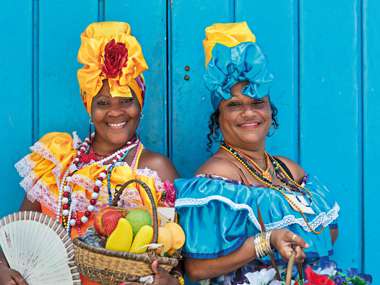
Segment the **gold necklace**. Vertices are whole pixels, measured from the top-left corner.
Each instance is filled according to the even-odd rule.
[[[264,170],[252,159],[247,156],[247,160],[259,171],[261,175],[269,181],[272,182],[273,178],[273,176],[271,172],[270,173],[270,168],[271,162],[269,158],[269,156],[265,151],[264,153],[266,164],[266,169]]]

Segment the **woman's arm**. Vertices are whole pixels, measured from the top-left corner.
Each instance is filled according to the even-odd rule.
[[[20,211],[34,211],[41,212],[41,206],[39,202],[35,201],[36,202],[30,202],[32,201],[28,200],[26,196],[25,196],[20,208]]]
[[[191,258],[185,259],[185,270],[191,279],[195,281],[217,277],[234,271],[248,263],[256,258],[256,251],[254,245],[254,238],[250,236],[239,249],[228,255],[214,259],[193,259]],[[285,260],[288,260],[291,254],[295,251],[295,257],[299,262],[303,262],[305,255],[302,249],[309,247],[302,238],[285,229],[278,230],[273,230],[270,241],[271,244]]]
[[[256,253],[254,247],[254,238],[250,236],[239,249],[228,255],[214,259],[195,259],[189,258],[185,259],[185,270],[191,279],[195,281],[212,278],[223,275],[236,270],[256,258]]]

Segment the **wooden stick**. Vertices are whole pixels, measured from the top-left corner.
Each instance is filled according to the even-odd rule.
[[[295,257],[295,252],[293,251],[289,259],[287,267],[286,276],[286,280],[285,284],[287,285],[291,285],[292,274],[293,268]]]

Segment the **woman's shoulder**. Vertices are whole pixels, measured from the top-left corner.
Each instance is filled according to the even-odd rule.
[[[232,161],[228,159],[223,155],[219,153],[216,153],[203,164],[197,171],[196,175],[207,175],[223,177],[233,180],[237,181],[241,180],[239,169]]]
[[[151,151],[148,149],[144,148],[141,154],[140,161],[139,160],[138,168],[148,168],[157,172],[162,181],[163,181],[167,180],[172,181],[179,176],[172,162],[165,156],[161,154]]]
[[[306,174],[303,168],[298,164],[294,161],[286,157],[282,156],[275,156],[275,158],[279,160],[283,163],[284,163],[291,173],[295,181],[301,181],[304,177]]]

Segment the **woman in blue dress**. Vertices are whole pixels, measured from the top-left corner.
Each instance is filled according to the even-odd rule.
[[[186,258],[185,267],[187,274],[194,280],[203,280],[207,284],[268,284],[255,282],[255,273],[275,262],[280,268],[289,258],[294,251],[297,261],[309,264],[328,259],[332,252],[332,245],[337,235],[336,222],[339,210],[338,204],[332,200],[327,189],[320,184],[317,179],[310,176],[296,163],[284,157],[273,156],[266,151],[266,141],[270,128],[279,126],[276,119],[277,110],[270,98],[269,91],[273,77],[267,69],[266,60],[247,24],[243,23],[216,24],[207,28],[204,43],[207,67],[205,76],[206,86],[210,90],[212,104],[215,111],[211,116],[209,138],[220,132],[223,138],[216,153],[200,167],[195,178],[189,179],[178,179],[175,183],[177,193],[176,208],[179,214],[180,222],[186,233],[186,244],[183,251]]]

